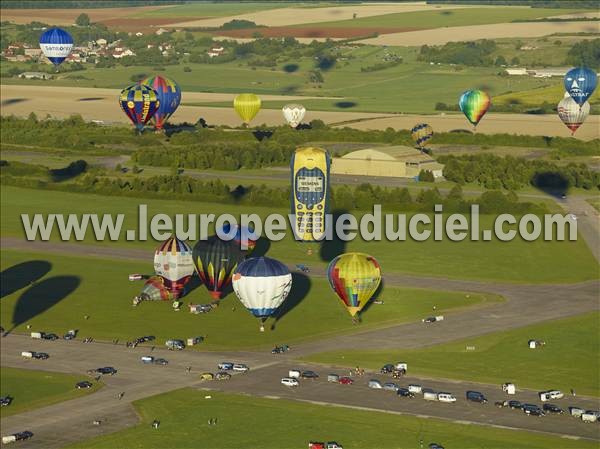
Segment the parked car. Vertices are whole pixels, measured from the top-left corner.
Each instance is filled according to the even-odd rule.
[[[334,441],[329,441],[331,442],[327,442],[326,447],[326,449],[343,449],[343,447],[341,445]]]
[[[422,386],[414,384],[410,384],[409,386],[408,384],[408,390],[412,393],[418,394],[422,393],[423,389]]]
[[[550,403],[547,403],[543,404],[543,410],[546,412],[557,414],[563,414],[564,412],[562,409],[555,405]]]
[[[422,322],[427,323],[434,323],[436,321],[435,317],[428,317],[424,319],[423,318]]]
[[[5,406],[9,406],[11,403],[13,399],[12,397],[7,395],[8,396],[0,397],[0,406],[4,407]]]
[[[394,365],[392,364],[386,364],[380,369],[380,373],[383,374],[388,374],[392,373],[394,369]]]
[[[368,383],[368,387],[374,389],[381,389],[383,388],[381,382],[375,379],[371,379]]]
[[[162,358],[158,358],[154,360],[154,364],[162,366],[164,366],[168,365],[169,362],[166,359]]]
[[[414,398],[415,396],[415,394],[411,392],[406,388],[401,388],[397,391],[397,395],[403,397],[410,398]]]
[[[328,374],[327,379],[328,383],[329,382],[339,383],[340,379],[340,376],[336,374]]]
[[[93,385],[91,382],[87,381],[83,381],[76,383],[76,389],[88,389],[92,387]]]
[[[441,445],[436,443],[430,443],[428,446],[429,449],[443,449],[445,448]]]
[[[117,371],[115,368],[111,367],[100,367],[102,368],[98,368],[94,371],[97,373],[105,375],[111,375],[111,376],[117,373]]]
[[[339,378],[339,383],[343,385],[352,385],[354,382],[352,378],[345,376]]]
[[[215,379],[218,380],[228,380],[231,378],[231,374],[222,371],[217,373],[216,372]]]
[[[206,372],[201,374],[200,375],[200,379],[203,380],[212,380],[214,379],[214,375],[212,373]]]
[[[509,407],[508,406],[508,401],[504,400],[506,401],[496,401],[494,405],[499,408]]]
[[[143,337],[145,341],[154,341],[156,337],[152,335],[148,335],[150,336],[145,336]]]
[[[45,360],[49,358],[49,354],[48,354],[44,352],[32,352],[32,358],[37,359]]]
[[[64,334],[63,339],[67,340],[71,340],[75,338],[77,334],[78,330],[69,330],[68,332]]]
[[[249,367],[247,365],[243,364],[234,364],[232,368],[233,371],[242,372],[247,372],[249,371]]]
[[[309,370],[305,371],[304,370],[301,374],[301,378],[306,379],[315,379],[319,378],[319,376],[316,372]]]
[[[182,340],[167,340],[165,344],[169,350],[183,350],[185,347],[185,342]]]
[[[154,357],[152,356],[142,356],[141,359],[142,363],[146,364],[150,364],[154,362]]]
[[[54,333],[50,333],[46,334],[47,333],[42,333],[42,339],[46,340],[50,340],[52,341],[57,340],[59,339],[58,335]]]
[[[285,377],[281,379],[281,384],[286,386],[293,387],[299,386],[299,383],[297,379],[295,378]]]
[[[299,379],[301,375],[301,371],[296,369],[291,369],[293,370],[289,370],[288,375],[288,377]]]
[[[397,392],[398,391],[400,387],[396,383],[390,382],[388,382],[384,384],[383,387],[384,390]]]
[[[283,344],[285,345],[277,346],[270,352],[273,354],[278,354],[286,352],[290,350],[291,349],[287,344]]]
[[[523,404],[522,407],[523,412],[528,415],[533,416],[538,416],[540,417],[545,415],[544,411],[537,405],[533,404]]]
[[[234,364],[230,362],[222,362],[218,364],[218,369],[221,370],[226,370],[226,371],[234,369],[233,368]]]
[[[485,397],[481,392],[475,391],[467,391],[466,394],[466,398],[468,401],[480,403],[487,403],[487,399]]]
[[[510,400],[507,405],[512,409],[522,409],[523,405],[519,402],[521,401],[514,400]]]

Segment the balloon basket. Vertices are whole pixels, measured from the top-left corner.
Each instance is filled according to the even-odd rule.
[[[260,332],[264,332],[265,330],[265,328],[263,324],[261,324],[260,327]]]
[[[310,256],[314,253],[313,252],[312,248],[308,248],[306,254],[308,255],[306,256]]]

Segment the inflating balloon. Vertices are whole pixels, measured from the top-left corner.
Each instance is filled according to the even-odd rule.
[[[590,112],[590,104],[587,102],[580,107],[567,92],[564,97],[559,103],[557,107],[558,116],[571,131],[573,135],[578,128],[583,124]]]
[[[261,107],[261,102],[260,98],[256,95],[252,94],[238,94],[234,99],[233,106],[235,110],[242,119],[244,123],[249,124],[252,119],[256,116],[259,111]]]
[[[197,242],[193,249],[193,260],[197,273],[213,298],[216,300],[220,299],[225,288],[230,283],[232,274],[238,266],[244,259],[244,253],[234,241],[223,241],[217,235],[209,237],[207,240],[201,240]]]
[[[432,138],[433,134],[433,130],[431,126],[425,123],[420,123],[416,125],[411,129],[411,138],[415,141],[416,145],[419,149],[423,149],[425,143]]]
[[[479,90],[468,90],[462,94],[459,100],[459,107],[470,123],[476,126],[480,121],[488,110],[492,101],[486,92]]]
[[[577,104],[581,106],[588,100],[596,88],[598,79],[595,71],[584,67],[580,67],[578,68],[573,68],[567,72],[564,78],[564,83],[565,89]]]
[[[292,128],[296,128],[302,121],[305,115],[306,111],[305,106],[298,104],[286,104],[282,109],[282,111],[284,118],[287,122]]]
[[[73,46],[73,38],[69,33],[59,28],[53,28],[46,31],[41,35],[39,43],[41,49],[46,57],[56,66],[62,63],[70,54]]]
[[[133,304],[138,305],[142,301],[165,301],[174,299],[173,295],[164,283],[164,279],[160,276],[151,276],[145,283],[139,296],[134,299]]]
[[[181,100],[181,90],[178,84],[174,81],[168,78],[159,75],[147,78],[141,83],[151,88],[156,92],[159,103],[158,109],[152,118],[153,121],[157,130],[163,129],[165,123],[177,109]]]
[[[139,84],[135,84],[124,89],[121,93],[119,99],[119,103],[123,111],[140,132],[143,129],[145,124],[149,121],[156,112],[160,104],[157,98],[157,93],[151,88],[145,85]]]
[[[287,266],[276,260],[264,257],[247,259],[239,265],[233,277],[233,288],[237,296],[244,306],[256,317],[261,320],[261,331],[264,331],[263,323],[269,316],[273,315],[289,294],[292,286],[292,276]]]
[[[381,272],[380,267],[375,258],[366,254],[353,252],[340,255],[331,261],[327,270],[327,274],[330,285],[336,294],[352,317],[355,317],[365,306],[377,290],[381,281]]]
[[[194,272],[194,265],[192,255],[192,249],[185,242],[180,240],[175,237],[171,237],[160,245],[155,252],[154,263],[155,273],[163,278],[165,286],[171,293],[174,298],[178,298],[183,294],[184,288],[191,278]]]

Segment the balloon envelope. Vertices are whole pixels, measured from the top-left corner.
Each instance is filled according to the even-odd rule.
[[[565,93],[565,97],[560,101],[557,107],[557,110],[559,117],[563,122],[572,132],[572,134],[583,124],[590,112],[590,104],[587,102],[580,106],[579,106],[568,93]]]
[[[168,288],[164,285],[164,279],[160,276],[151,276],[145,283],[140,295],[140,300],[151,301],[163,301],[170,300],[174,299],[172,294]]]
[[[123,111],[137,128],[141,131],[146,123],[149,121],[156,112],[160,104],[158,100],[156,91],[146,85],[136,84],[125,88],[121,93],[119,99],[119,103]]]
[[[250,254],[254,250],[257,241],[259,237],[255,232],[254,228],[245,226],[236,225],[232,226],[228,223],[227,223],[221,228],[220,232],[224,235],[230,235],[230,233],[235,233],[233,239],[231,240],[235,245],[239,247],[244,254]],[[244,243],[245,249],[241,244]],[[241,240],[245,240],[243,243]]]
[[[259,111],[261,107],[261,102],[260,98],[256,95],[252,94],[238,94],[234,99],[233,105],[235,110],[245,123],[248,124],[256,115]]]
[[[423,148],[425,143],[433,136],[433,130],[431,126],[425,123],[420,123],[416,125],[411,129],[411,137],[415,142],[417,147],[421,149]]]
[[[41,49],[46,57],[55,65],[61,64],[70,54],[73,46],[73,37],[67,32],[59,28],[53,28],[46,31],[41,35],[39,43]]]
[[[185,242],[180,240],[175,237],[171,237],[160,245],[155,252],[154,261],[154,266],[156,275],[163,277],[165,286],[173,295],[176,298],[180,297],[183,292],[184,287],[189,281],[194,272],[194,265],[192,255],[192,249]]]
[[[581,106],[589,99],[596,87],[598,81],[596,72],[594,70],[584,67],[572,68],[567,72],[564,78],[564,85],[565,89],[577,104]]]
[[[282,111],[284,118],[287,122],[292,128],[296,128],[302,121],[305,115],[306,111],[305,106],[298,104],[286,104],[282,109]]]
[[[292,282],[292,276],[287,266],[276,260],[264,257],[247,259],[239,265],[233,277],[233,288],[237,296],[244,306],[255,316],[259,318],[265,318],[273,314],[286,298],[291,290]]]
[[[158,109],[152,117],[156,129],[163,129],[165,123],[177,109],[181,101],[181,90],[178,84],[174,81],[168,78],[159,75],[147,78],[141,83],[151,88],[156,92],[159,103]]]
[[[337,257],[330,262],[327,270],[327,274],[330,285],[350,314],[353,317],[362,310],[377,290],[381,281],[381,273],[380,266],[374,257],[361,253],[346,253]]]
[[[223,241],[217,235],[209,237],[207,240],[201,240],[197,242],[193,249],[193,260],[197,273],[213,298],[218,299],[221,297],[223,289],[230,283],[232,274],[238,266],[238,264],[244,260],[244,254],[238,245],[231,241]]]
[[[489,96],[486,92],[479,90],[468,90],[462,94],[459,100],[459,107],[471,124],[475,126],[479,123],[489,108],[491,103],[491,100]]]

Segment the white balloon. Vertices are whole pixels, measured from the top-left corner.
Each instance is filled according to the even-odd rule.
[[[192,254],[192,249],[184,242],[174,237],[166,241],[155,251],[154,262],[155,273],[169,281],[174,282],[180,281],[190,276],[194,273],[194,266]]]
[[[558,103],[557,110],[559,117],[563,122],[572,132],[572,135],[581,126],[588,116],[590,111],[590,106],[588,102],[586,102],[581,106],[566,92],[564,98]]]
[[[299,104],[286,104],[282,109],[283,115],[285,119],[291,127],[296,128],[301,122],[304,117],[306,112],[306,108]]]

